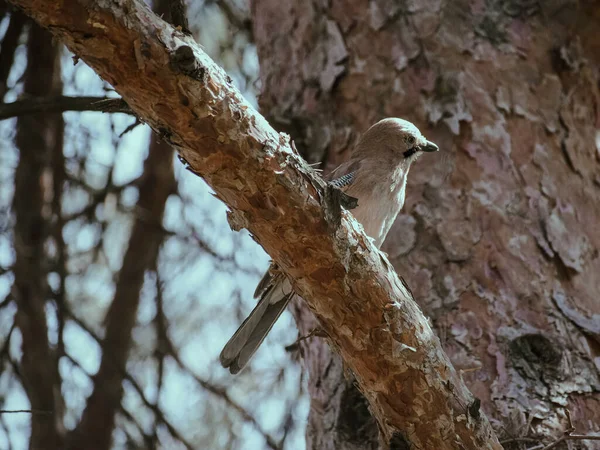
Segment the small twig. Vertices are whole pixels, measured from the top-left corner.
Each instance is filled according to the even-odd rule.
[[[567,428],[562,436],[550,444],[546,446],[540,445],[533,447],[527,450],[550,450],[558,446],[560,443],[571,440],[596,440],[600,441],[600,435],[588,435],[574,434],[575,428],[571,416],[570,412],[567,408],[565,411],[567,418],[568,425]]]
[[[570,434],[566,434],[554,442],[542,448],[542,450],[550,450],[558,446],[560,443],[571,440],[596,440],[600,441],[600,435],[588,435]]]
[[[310,331],[307,335],[299,337],[295,342],[285,347],[285,350],[288,352],[295,350],[301,342],[310,338],[315,337],[327,337],[327,334],[320,328],[314,328],[314,329]]]
[[[13,300],[14,299],[12,295],[8,294],[0,303],[0,310],[11,304]]]
[[[511,438],[500,441],[500,445],[505,446],[506,444],[517,443],[533,443],[537,444],[541,441],[539,439],[523,437],[517,437],[515,438]]]
[[[575,431],[575,427],[572,421],[572,419],[571,414],[569,409],[565,409],[565,413],[567,417],[568,425],[568,427],[566,431],[565,429],[565,433],[569,433],[569,434]]]
[[[134,122],[125,128],[125,130],[119,134],[119,138],[121,138],[126,134],[131,131],[138,126],[142,124],[142,122],[138,119],[140,118],[136,118],[135,122]]]
[[[7,334],[2,347],[0,350],[0,360],[1,360],[6,356],[8,355],[11,338],[14,331],[16,327],[16,323],[14,320]]]
[[[165,342],[168,348],[168,354],[170,355],[180,368],[190,374],[199,385],[207,391],[223,400],[227,405],[240,414],[241,417],[248,422],[263,436],[266,441],[266,444],[273,450],[281,450],[278,444],[272,436],[265,430],[261,426],[254,416],[253,416],[244,408],[239,404],[227,393],[225,389],[214,385],[202,379],[186,366],[183,364],[175,347],[168,337],[165,335],[167,342]]]
[[[52,415],[54,411],[44,410],[39,410],[35,409],[33,410],[0,410],[0,414],[5,414],[24,413],[35,414],[48,415]]]
[[[10,103],[0,103],[0,121],[14,117],[44,112],[83,111],[96,111],[110,113],[116,113],[135,114],[123,99],[119,98],[97,97],[86,96],[82,97],[62,96],[55,97],[29,98],[20,100]]]

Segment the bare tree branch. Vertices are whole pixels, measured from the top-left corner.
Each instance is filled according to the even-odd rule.
[[[571,434],[569,433],[564,435],[558,439],[554,442],[546,446],[542,447],[541,446],[533,448],[529,450],[536,450],[541,448],[541,450],[550,450],[557,447],[561,443],[572,440],[589,440],[600,441],[600,435],[595,435],[587,434],[589,435]]]
[[[535,449],[540,449],[538,448],[543,447],[542,450],[550,450],[557,447],[561,443],[566,441],[575,440],[596,440],[600,441],[600,435],[596,435],[586,434],[588,435],[575,434],[575,427],[573,423],[570,411],[567,408],[565,411],[567,419],[567,427],[562,437],[559,438],[555,441],[547,446],[543,446],[535,447]]]
[[[145,272],[155,266],[160,246],[164,238],[160,224],[162,219],[167,198],[174,190],[175,183],[172,164],[172,150],[153,136],[149,155],[144,168],[145,176],[140,186],[138,209],[144,212],[143,216],[138,216],[135,223],[117,283],[115,295],[107,314],[106,336],[102,343],[102,359],[99,370],[94,379],[94,390],[88,401],[80,423],[69,438],[69,448],[85,448],[92,441],[95,449],[106,449],[110,448],[115,415],[120,406],[123,390],[122,382],[131,343],[131,332],[134,326]]]
[[[143,427],[139,422],[134,415],[125,409],[123,405],[121,405],[120,412],[123,416],[131,422],[136,428],[138,432],[142,437],[145,444],[145,448],[149,449],[158,443],[157,442],[156,435],[151,436],[145,433]],[[131,437],[130,433],[125,429],[124,431]]]
[[[20,413],[35,414],[52,415],[54,411],[37,410],[33,409],[21,410],[1,410],[0,408],[0,414],[11,414]]]
[[[191,375],[198,384],[209,393],[216,396],[222,400],[255,428],[265,439],[269,447],[275,450],[280,448],[273,437],[263,430],[261,426],[252,415],[228,395],[224,389],[214,385],[207,381],[202,379],[190,370],[181,360],[175,347],[164,329],[164,333],[158,336],[160,344],[161,360],[167,357],[171,357],[183,371]],[[145,405],[157,414],[159,421],[165,424],[173,436],[188,446],[191,447],[168,420],[164,416],[158,405],[149,401],[144,394],[143,390],[131,375],[124,370],[122,373],[123,378],[131,383],[132,387],[137,391]],[[67,312],[71,319],[101,345],[102,340],[99,336],[71,311]],[[79,364],[68,355],[66,356],[71,360],[80,368]],[[158,299],[163,298],[160,293]]]
[[[114,98],[85,96],[81,97],[59,96],[54,97],[34,98],[23,99],[10,103],[6,103],[0,104],[0,120],[4,120],[9,118],[44,112],[85,111],[96,111],[108,113],[118,113],[133,114],[133,112],[123,99]]]
[[[13,64],[14,55],[27,17],[18,11],[14,11],[11,15],[9,24],[1,44],[0,51],[0,101],[4,96],[8,86],[6,85],[10,70]]]
[[[12,0],[42,24],[48,27],[101,76],[111,83],[139,116],[171,143],[231,208],[230,223],[234,229],[246,227],[294,282],[295,289],[304,297],[356,379],[369,404],[386,441],[409,443],[417,449],[500,449],[498,442],[487,419],[450,363],[428,322],[384,255],[377,250],[349,215],[338,212],[340,206],[324,202],[326,185],[290,146],[289,137],[276,133],[232,86],[226,74],[188,37],[163,22],[138,0],[127,1],[127,12],[116,3],[82,5],[78,0]],[[341,217],[341,225],[335,221],[330,217]]]
[[[160,408],[159,408],[147,399],[142,388],[131,375],[126,372],[122,372],[123,380],[128,381],[132,387],[140,397],[145,406],[149,408],[156,415],[158,422],[166,426],[172,436],[183,444],[187,449],[191,450],[194,448],[179,432],[174,425],[169,422]],[[80,320],[70,313],[69,316],[91,336],[98,342],[101,343],[102,341],[99,337]],[[69,354],[65,354],[65,357],[73,364],[89,377],[92,378],[92,376],[84,370],[82,366]],[[131,414],[121,406],[119,406],[119,410],[131,418]],[[88,441],[86,449],[91,445]]]
[[[220,388],[202,379],[192,372],[181,360],[176,348],[166,334],[162,336],[163,343],[166,344],[167,350],[167,354],[170,355],[181,369],[191,374],[195,380],[203,389],[220,398],[241,416],[243,419],[252,424],[259,433],[263,435],[269,447],[274,450],[278,450],[281,446],[275,442],[274,438],[269,435],[256,420],[251,414],[229,396],[225,389]]]

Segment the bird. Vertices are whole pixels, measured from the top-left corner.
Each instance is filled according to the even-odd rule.
[[[438,152],[440,147],[425,138],[416,126],[409,121],[399,118],[385,118],[372,125],[360,138],[351,153],[349,160],[332,171],[330,175],[330,183],[358,201],[358,205],[350,211],[358,222],[362,224],[364,230],[378,248],[382,245],[405,200],[407,178],[410,167],[424,152]],[[255,290],[254,297],[258,299],[257,305],[226,344],[220,354],[220,363],[233,374],[240,372],[247,364],[295,294],[291,282],[281,270],[273,262]]]

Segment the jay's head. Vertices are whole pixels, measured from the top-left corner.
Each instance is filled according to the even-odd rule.
[[[378,122],[369,128],[361,138],[355,150],[355,157],[372,159],[375,158],[379,160],[384,164],[393,164],[395,165],[403,163],[408,166],[424,152],[435,152],[439,150],[437,145],[427,140],[421,133],[417,127],[410,122],[397,118],[387,118]]]

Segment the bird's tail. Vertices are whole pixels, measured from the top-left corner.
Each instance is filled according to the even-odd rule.
[[[236,374],[243,369],[261,344],[289,302],[294,293],[288,280],[283,276],[279,276],[264,290],[258,303],[224,347],[220,355],[220,361],[223,367],[228,368],[232,374]]]

